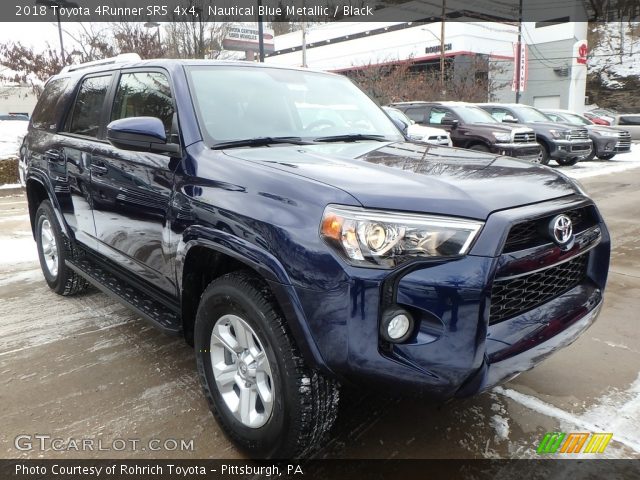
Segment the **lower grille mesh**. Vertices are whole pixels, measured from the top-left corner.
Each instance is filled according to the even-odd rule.
[[[491,303],[489,324],[494,324],[523,313],[545,303],[578,285],[586,275],[588,255],[583,254],[567,262],[543,270],[513,278],[502,280],[498,279],[494,282],[491,295]]]

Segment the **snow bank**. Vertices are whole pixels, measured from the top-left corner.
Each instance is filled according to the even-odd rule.
[[[13,156],[17,156],[23,138],[27,132],[28,122],[25,121],[11,120],[4,121],[0,120],[0,160]]]
[[[611,88],[623,88],[623,84],[616,79],[632,75],[640,77],[640,36],[632,34],[639,26],[638,22],[626,23],[611,22],[607,23],[597,23],[596,29],[601,39],[599,44],[590,51],[588,66],[589,72],[600,74],[603,84]]]

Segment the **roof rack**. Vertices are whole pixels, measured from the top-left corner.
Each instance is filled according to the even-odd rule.
[[[125,54],[121,54],[115,57],[107,58],[106,59],[77,64],[65,66],[60,73],[64,73],[71,72],[96,66],[115,64],[120,63],[133,62],[142,61],[141,57],[136,53],[127,53]]]

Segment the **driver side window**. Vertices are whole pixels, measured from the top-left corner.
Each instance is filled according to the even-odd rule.
[[[446,109],[438,107],[435,107],[430,110],[428,122],[430,124],[440,125],[444,123],[450,122],[456,119],[455,115],[450,111]]]
[[[500,122],[505,122],[503,121],[512,122],[516,122],[517,120],[511,113],[506,110],[502,109],[493,109],[491,113],[494,119],[495,119]]]

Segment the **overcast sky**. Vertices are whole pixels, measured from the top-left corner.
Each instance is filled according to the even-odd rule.
[[[0,22],[0,43],[4,44],[11,41],[19,41],[24,44],[43,49],[47,41],[53,46],[59,48],[58,32],[56,23],[40,22]],[[63,29],[72,24],[63,24]]]

